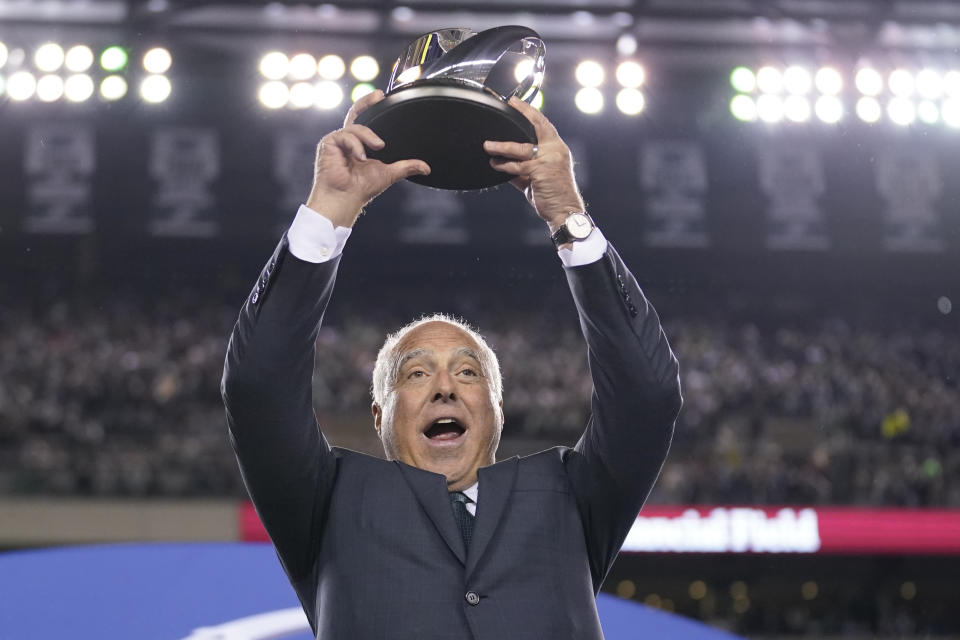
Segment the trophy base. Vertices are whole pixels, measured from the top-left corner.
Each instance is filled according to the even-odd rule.
[[[387,143],[382,150],[367,150],[367,156],[388,163],[405,159],[422,159],[430,165],[431,173],[427,176],[415,175],[408,179],[418,184],[446,190],[475,190],[494,186],[509,181],[513,176],[493,169],[489,163],[491,157],[482,147],[484,140],[510,141],[536,143],[537,139],[534,127],[521,113],[500,99],[478,90],[457,86],[430,85],[405,88],[389,95],[359,115],[356,122],[369,127]]]

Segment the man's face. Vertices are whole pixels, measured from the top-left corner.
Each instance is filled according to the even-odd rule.
[[[405,335],[395,349],[400,355],[400,368],[383,408],[374,403],[372,409],[376,427],[381,437],[387,457],[429,471],[445,475],[449,490],[462,490],[476,482],[478,468],[493,464],[503,422],[501,404],[492,397],[488,378],[479,361],[480,348],[466,332],[448,322],[436,321],[418,326]]]

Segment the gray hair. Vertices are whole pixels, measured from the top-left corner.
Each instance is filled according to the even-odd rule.
[[[393,333],[388,335],[377,356],[372,378],[371,393],[374,403],[383,408],[388,397],[392,391],[401,365],[402,354],[396,353],[398,344],[410,331],[422,325],[432,322],[445,322],[461,330],[471,337],[479,347],[480,353],[478,354],[483,375],[487,378],[492,398],[495,404],[502,400],[502,377],[497,356],[484,339],[475,329],[461,319],[442,313],[435,313],[420,318],[409,323]]]

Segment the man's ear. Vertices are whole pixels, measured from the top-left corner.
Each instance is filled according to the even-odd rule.
[[[374,421],[374,427],[379,437],[381,433],[381,426],[383,414],[382,410],[378,404],[375,402],[371,404],[371,410]]]
[[[503,409],[503,402],[502,398],[501,398],[498,403],[499,415],[499,419],[501,430],[505,421]]]

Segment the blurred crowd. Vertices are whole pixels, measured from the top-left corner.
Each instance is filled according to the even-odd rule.
[[[960,506],[960,335],[938,327],[868,327],[838,316],[809,319],[805,325],[779,319],[741,320],[690,313],[664,314],[666,329],[679,359],[685,400],[671,453],[651,500],[664,503],[826,503],[917,506]],[[141,294],[0,307],[0,494],[150,495],[179,496],[244,495],[228,441],[219,385],[227,339],[239,304],[183,294],[149,296]],[[501,309],[473,318],[499,356],[504,375],[506,424],[504,439],[542,440],[545,446],[574,443],[587,418],[590,382],[583,345],[576,322],[561,323],[552,314]],[[336,313],[322,329],[316,347],[323,357],[314,377],[315,404],[321,418],[368,415],[370,374],[385,333],[398,328],[372,310]]]

